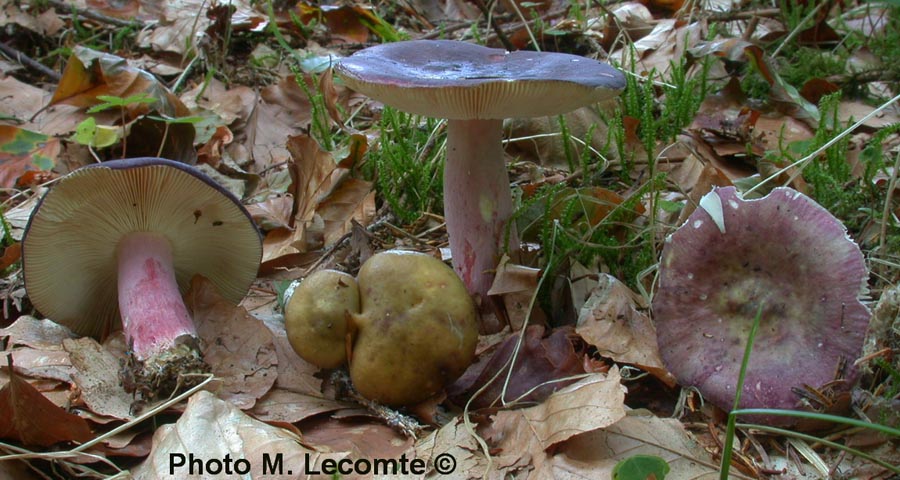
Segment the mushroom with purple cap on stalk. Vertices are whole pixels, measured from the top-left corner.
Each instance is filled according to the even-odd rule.
[[[27,294],[38,312],[78,333],[102,338],[121,324],[132,354],[125,386],[147,398],[169,394],[177,384],[179,374],[207,370],[199,353],[196,329],[181,296],[196,273],[207,277],[227,300],[239,303],[255,278],[262,252],[261,236],[247,211],[234,196],[196,169],[179,162],[153,157],[110,161],[81,168],[60,179],[34,209],[23,239],[23,267]]]
[[[746,200],[740,197],[734,187],[719,188],[706,195],[684,224],[666,239],[659,267],[659,286],[651,304],[663,363],[682,385],[696,387],[705,399],[727,411],[733,406],[743,355],[755,317],[760,313],[760,325],[753,344],[740,401],[740,408],[798,409],[820,400],[818,393],[833,393],[836,398],[849,391],[859,373],[853,363],[860,354],[871,313],[860,299],[866,294],[868,273],[862,253],[839,220],[807,196],[790,188],[778,187],[762,199]],[[775,425],[789,425],[797,420],[787,416],[755,416],[752,420]]]
[[[410,113],[447,119],[447,156],[444,173],[444,207],[453,265],[469,291],[485,301],[502,250],[519,251],[517,235],[510,225],[507,245],[505,238],[513,204],[502,148],[502,119],[557,115],[616,96],[626,86],[623,74],[605,63],[571,54],[525,51],[511,52],[458,41],[442,40],[413,40],[380,45],[362,50],[340,61],[335,68],[337,75],[351,88],[385,104]]]

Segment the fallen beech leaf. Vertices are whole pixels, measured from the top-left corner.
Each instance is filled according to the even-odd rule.
[[[90,439],[92,435],[87,422],[83,418],[67,412],[46,398],[29,383],[13,371],[9,375],[9,381],[0,391],[0,438],[11,439],[21,442],[26,445],[33,445],[45,447],[61,442],[73,441],[84,442]]]
[[[279,229],[291,230],[291,213],[294,202],[292,195],[276,195],[270,197],[263,201],[246,206],[251,217],[261,230],[268,231]]]
[[[68,353],[62,350],[60,346],[56,346],[44,349],[22,348],[13,349],[10,353],[14,360],[14,370],[18,373],[34,379],[49,379],[68,383],[72,383],[72,374],[76,371],[71,363]]]
[[[48,319],[39,320],[29,315],[21,315],[13,324],[8,327],[0,329],[0,338],[7,337],[8,347],[21,346],[26,346],[37,349],[58,349],[60,344],[66,339],[78,337],[67,328]]]
[[[277,372],[276,387],[289,391],[314,397],[321,397],[321,379],[315,376],[321,369],[303,360],[293,349],[286,335],[283,317],[276,318],[264,318],[264,323],[273,336],[277,359]]]
[[[191,309],[199,336],[203,342],[203,359],[211,368],[214,375],[223,381],[219,395],[241,409],[250,409],[257,399],[265,395],[275,383],[276,375],[277,356],[272,333],[264,326],[263,322],[249,314],[246,310],[223,299],[211,282],[197,275],[192,281],[190,290],[186,294],[186,305]]]
[[[12,126],[0,125],[0,188],[10,188],[16,185],[16,180],[29,171],[48,171],[52,169],[60,152],[61,144],[59,140],[50,136]]]
[[[719,477],[719,464],[707,451],[702,448],[684,428],[681,422],[675,419],[664,419],[651,416],[642,416],[633,411],[610,426],[578,435],[556,446],[555,455],[545,469],[535,473],[538,478],[572,479],[577,478],[612,478],[612,472],[618,462],[634,455],[650,455],[659,457],[666,461],[671,469],[667,479],[715,479]],[[746,478],[732,469],[731,478]]]
[[[312,4],[303,0],[294,7],[303,23],[308,24],[313,21],[324,24],[330,35],[339,43],[368,43],[370,32],[370,27],[378,24],[380,20],[375,13],[373,7],[366,5],[324,5],[320,6]]]
[[[492,422],[485,430],[484,435],[493,448],[500,450],[496,464],[510,468],[529,464],[539,471],[545,468],[544,462],[553,461],[555,446],[577,435],[599,430],[614,424],[626,415],[624,403],[625,387],[621,385],[619,371],[614,367],[606,374],[592,374],[550,396],[543,404],[524,409],[500,411],[492,417]],[[538,475],[534,478],[555,478],[551,476]]]
[[[161,426],[154,434],[151,453],[147,460],[132,470],[135,480],[159,480],[175,478],[213,478],[213,473],[188,475],[187,462],[190,455],[204,462],[216,462],[224,469],[225,458],[231,459],[232,468],[240,461],[248,466],[247,478],[263,478],[275,480],[303,478],[305,470],[320,465],[324,458],[338,459],[345,457],[347,453],[322,453],[303,447],[298,438],[286,430],[265,424],[248,416],[229,403],[219,399],[209,392],[201,391],[191,397],[185,411],[176,423]],[[282,471],[263,471],[264,465],[272,466],[279,459]],[[185,467],[178,467],[176,460],[184,458]]]
[[[48,105],[66,104],[86,108],[101,103],[96,96],[103,95],[125,98],[142,94],[148,95],[156,100],[152,108],[167,116],[176,117],[184,117],[191,114],[180,100],[176,97],[150,73],[130,66],[124,58],[78,46],[76,46],[67,64],[62,77]],[[149,111],[151,107],[143,103],[136,103],[126,107],[128,119],[133,119],[140,115]]]
[[[133,395],[126,393],[121,384],[119,373],[121,366],[118,358],[104,348],[93,339],[85,337],[77,339],[65,339],[62,344],[69,355],[72,363],[75,368],[72,378],[80,390],[81,401],[95,414],[123,420],[131,420],[133,416],[131,410]]]
[[[344,451],[349,452],[352,458],[397,458],[412,445],[412,439],[404,436],[393,428],[385,424],[383,420],[365,414],[342,417],[343,418],[325,417],[311,418],[299,425],[305,442],[312,445],[328,447],[331,451]]]
[[[4,114],[8,116],[13,117],[23,122],[32,117],[37,113],[45,102],[46,92],[37,87],[30,84],[21,82],[11,76],[6,76],[0,79],[0,96],[3,100],[3,106]],[[45,131],[39,128],[39,131]]]
[[[324,397],[320,394],[314,396],[295,392],[275,387],[257,401],[253,408],[248,411],[254,418],[268,422],[296,423],[317,415],[341,409],[348,408],[348,405]]]
[[[504,396],[505,402],[523,402],[530,403],[543,401],[547,396],[575,380],[560,380],[584,373],[583,358],[584,343],[574,332],[571,327],[563,327],[555,330],[544,339],[544,326],[532,325],[526,329]],[[505,339],[489,357],[483,355],[456,382],[447,388],[448,396],[457,404],[464,405],[473,394],[497,375],[495,380],[471,402],[470,408],[476,409],[498,404],[509,371],[508,360],[516,348],[519,333],[515,332]]]
[[[484,477],[488,467],[487,460],[480,449],[472,430],[468,430],[462,419],[458,417],[457,419],[448,423],[439,429],[418,440],[414,448],[407,452],[407,458],[420,458],[432,465],[437,456],[443,454],[452,456],[456,463],[455,478],[475,479],[490,478],[495,477]]]
[[[376,214],[375,197],[371,182],[353,178],[347,178],[331,191],[328,196],[318,204],[316,212],[323,219],[323,230],[321,234],[323,241],[323,245],[330,245],[351,231],[353,220],[366,226],[374,220]]]
[[[534,309],[529,317],[528,308],[531,304],[531,299],[536,293],[538,284],[542,271],[538,269],[516,264],[510,262],[508,257],[504,255],[499,264],[493,282],[488,292],[490,296],[500,296],[504,302],[510,327],[514,330],[520,329],[529,318],[536,322],[538,309]]]
[[[634,364],[650,373],[671,387],[675,386],[676,380],[665,368],[660,357],[656,341],[656,333],[650,318],[637,309],[641,298],[625,285],[608,274],[600,274],[599,283],[581,310],[578,321],[576,331],[586,342],[597,347],[600,354],[617,362]]]

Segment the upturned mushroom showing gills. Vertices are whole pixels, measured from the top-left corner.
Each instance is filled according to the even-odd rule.
[[[334,70],[350,88],[385,104],[413,114],[447,119],[447,155],[444,173],[444,210],[453,265],[470,292],[485,300],[501,250],[518,251],[517,233],[509,225],[513,205],[502,145],[502,119],[557,115],[616,96],[626,85],[623,74],[609,65],[587,58],[568,54],[525,51],[509,52],[464,42],[444,40],[414,40],[380,45],[359,51],[339,62]],[[504,243],[509,226],[509,244]]]
[[[848,391],[858,376],[854,363],[860,353],[871,313],[860,299],[866,294],[868,274],[862,253],[838,220],[810,198],[788,187],[776,188],[764,198],[744,201],[733,186],[711,191],[682,226],[666,239],[659,267],[659,286],[652,302],[660,352],[666,366],[682,385],[696,387],[704,398],[725,410],[732,409],[742,359],[755,318],[760,314],[760,324],[751,353],[740,401],[740,408],[823,409],[830,407],[827,397],[837,398]],[[752,420],[781,426],[796,422],[791,416],[758,416]]]
[[[179,373],[206,371],[198,347],[197,332],[181,295],[195,274],[203,275],[213,283],[226,300],[239,303],[255,278],[262,252],[261,237],[249,215],[237,199],[205,175],[188,165],[160,158],[137,158],[105,162],[81,168],[62,178],[42,199],[31,215],[23,240],[23,264],[26,290],[35,308],[47,317],[83,335],[103,337],[121,325],[132,354],[125,381],[126,387],[147,398],[170,393],[177,383]]]

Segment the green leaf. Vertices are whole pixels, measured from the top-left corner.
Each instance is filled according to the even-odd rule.
[[[140,93],[140,94],[129,96],[124,98],[116,96],[104,95],[97,95],[97,99],[104,102],[87,109],[87,113],[96,113],[113,108],[123,108],[130,105],[140,103],[152,104],[157,101],[155,98],[145,93]]]
[[[671,213],[677,213],[681,211],[684,206],[684,202],[678,202],[667,200],[661,199],[657,201],[659,208],[666,212]]]
[[[670,470],[670,467],[666,461],[658,456],[646,455],[635,455],[619,462],[613,469],[613,480],[663,480]]]
[[[116,144],[120,138],[121,129],[114,127],[96,124],[96,120],[92,117],[89,117],[77,125],[76,130],[71,139],[80,144],[96,148],[104,148]]]

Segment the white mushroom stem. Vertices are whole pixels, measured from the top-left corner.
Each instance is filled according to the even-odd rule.
[[[122,237],[118,245],[118,298],[124,332],[136,358],[142,361],[155,357],[176,345],[176,340],[183,335],[197,336],[196,329],[182,299],[176,280],[170,243],[166,237],[155,233],[135,232]]]
[[[484,303],[492,283],[501,252],[505,250],[504,240],[507,224],[513,212],[513,206],[508,175],[503,155],[502,142],[502,120],[449,120],[447,128],[447,155],[444,173],[444,211],[454,269],[463,281],[470,293],[481,296]],[[518,237],[513,227],[509,236],[510,251],[518,251]]]

